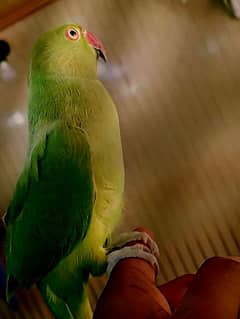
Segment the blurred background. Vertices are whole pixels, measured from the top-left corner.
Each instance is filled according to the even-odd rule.
[[[240,68],[240,22],[234,19],[218,0],[150,0],[146,1],[132,0],[63,0],[55,1],[3,0],[0,5],[0,38],[8,41],[11,47],[9,58],[10,75],[6,76],[2,67],[0,75],[0,212],[4,213],[11,197],[16,180],[23,164],[27,145],[27,77],[31,48],[39,34],[63,23],[76,22],[98,35],[108,50],[109,64],[99,64],[98,73],[116,103],[119,113],[126,171],[126,192],[123,219],[117,231],[127,231],[137,226],[146,226],[154,231],[160,250],[160,271],[159,282],[163,282],[185,273],[194,272],[205,258],[215,255],[239,255],[240,249]],[[102,287],[104,279],[99,279],[92,282],[90,289],[93,303]]]

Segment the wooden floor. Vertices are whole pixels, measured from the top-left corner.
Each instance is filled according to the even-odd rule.
[[[216,255],[238,255],[240,251],[240,34],[240,22],[231,18],[217,0],[197,0],[184,2],[179,0],[161,1],[157,0],[141,1],[135,0],[105,1],[60,0],[3,31],[0,37],[8,39],[12,46],[12,53],[9,60],[17,72],[17,78],[11,83],[0,82],[0,206],[3,214],[10,199],[16,179],[24,159],[27,142],[26,110],[27,98],[27,72],[30,50],[38,34],[54,26],[67,22],[78,21],[99,36],[107,47],[110,61],[108,65],[99,65],[99,75],[117,104],[120,118],[126,170],[126,197],[123,221],[117,231],[125,231],[139,225],[150,227],[155,233],[160,250],[161,260],[159,282],[163,282],[183,273],[194,272],[206,257]],[[103,284],[103,279],[94,281],[90,288],[93,304]]]

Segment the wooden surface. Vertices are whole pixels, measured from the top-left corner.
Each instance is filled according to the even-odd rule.
[[[99,65],[99,75],[115,100],[119,112],[126,168],[126,196],[123,221],[117,231],[128,230],[139,225],[149,227],[155,232],[161,255],[161,260],[159,281],[163,282],[186,272],[194,272],[204,259],[213,255],[238,255],[240,242],[239,222],[240,218],[240,74],[239,70],[240,54],[240,23],[229,16],[217,0],[200,0],[188,1],[185,5],[179,0],[164,1],[154,0],[145,1],[131,0],[112,1],[108,0],[62,0],[50,5],[2,32],[1,36],[9,40],[12,47],[12,53],[9,60],[17,72],[17,79],[8,83],[0,81],[0,206],[3,213],[10,199],[17,176],[23,163],[27,142],[26,110],[27,100],[27,76],[30,50],[37,36],[42,32],[54,26],[71,21],[79,22],[100,37],[107,48],[110,61],[108,65]],[[93,281],[90,287],[93,305],[103,285],[103,279]]]
[[[38,9],[48,4],[48,3],[56,1],[57,0],[33,0],[35,1],[29,0],[2,0],[0,4],[0,30],[3,29],[19,20],[23,19],[23,18],[32,13]]]

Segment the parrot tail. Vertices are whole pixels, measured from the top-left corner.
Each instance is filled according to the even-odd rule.
[[[87,288],[87,284],[83,284],[82,291],[78,294],[80,295],[72,295],[72,296],[69,301],[69,306],[73,314],[75,319],[92,319],[93,315],[90,303],[88,296]]]
[[[63,299],[56,294],[46,282],[42,282],[37,284],[45,301],[57,319],[92,319],[92,311],[88,297],[87,290],[87,284],[82,282],[82,289],[79,289],[78,294],[73,294],[73,292],[69,292],[69,298]]]

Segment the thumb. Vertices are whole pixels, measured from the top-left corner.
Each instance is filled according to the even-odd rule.
[[[191,283],[185,295],[179,308],[178,308],[173,316],[174,319],[211,319],[215,318],[222,319],[237,319],[238,317],[240,302],[240,264],[239,260],[220,257],[214,257],[207,260],[199,269]]]

